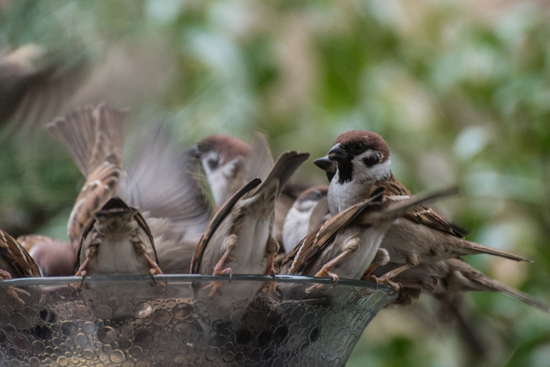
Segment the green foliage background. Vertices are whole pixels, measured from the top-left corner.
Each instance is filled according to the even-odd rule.
[[[439,210],[471,231],[469,239],[536,259],[534,264],[516,264],[483,256],[467,258],[471,264],[505,283],[550,302],[550,20],[547,8],[528,3],[503,5],[489,15],[463,2],[434,0],[421,2],[368,0],[322,1],[184,1],[174,0],[106,1],[17,0],[4,2],[0,15],[0,47],[39,43],[67,63],[87,63],[92,71],[108,64],[106,81],[92,73],[98,85],[91,92],[74,96],[71,104],[106,102],[131,109],[132,129],[165,119],[183,148],[213,132],[228,133],[246,140],[258,129],[267,135],[275,155],[288,149],[310,151],[315,158],[325,154],[338,134],[352,128],[379,132],[391,146],[393,173],[414,192],[457,184],[463,188],[463,196],[438,204]],[[347,366],[550,366],[550,316],[500,294],[469,294],[465,300],[473,323],[490,353],[484,360],[473,356],[459,338],[455,327],[440,322],[436,304],[427,296],[410,307],[390,307],[380,313],[361,338]],[[66,221],[83,179],[66,152],[45,131],[41,120],[34,132],[14,132],[8,128],[0,132],[0,227],[16,235],[35,231],[64,238]],[[323,184],[324,176],[309,162],[302,167],[298,176],[310,184]]]

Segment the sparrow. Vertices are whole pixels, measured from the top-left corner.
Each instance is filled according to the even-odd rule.
[[[385,251],[378,251],[381,242],[386,232],[392,225],[394,221],[412,209],[427,201],[453,194],[455,190],[443,191],[417,198],[411,198],[396,202],[389,200],[384,194],[384,188],[377,188],[368,199],[344,209],[330,218],[316,230],[308,234],[283,262],[281,268],[281,274],[302,275],[321,277],[331,276],[336,284],[339,278],[361,279],[377,255],[380,257],[376,260],[382,263],[390,260]],[[400,287],[389,279],[382,280],[397,289]]]
[[[112,197],[117,195],[129,205],[140,210],[147,222],[157,247],[159,261],[166,265],[165,270],[170,273],[181,273],[188,272],[192,256],[197,243],[211,217],[209,204],[194,175],[194,159],[179,151],[167,137],[161,125],[150,131],[145,131],[145,136],[136,145],[134,160],[129,166],[128,171],[124,170],[122,153],[123,149],[125,112],[102,104],[96,107],[84,107],[71,112],[48,126],[50,132],[64,144],[87,179],[77,199],[70,216],[68,227],[70,241],[77,251],[83,229],[91,219],[93,214]]]
[[[41,274],[45,277],[58,276],[70,276],[74,274],[74,268],[76,260],[76,256],[71,245],[67,242],[55,239],[47,236],[39,235],[25,235],[17,238],[17,240],[29,253],[40,269]]]
[[[285,219],[283,227],[283,245],[285,251],[288,255],[305,236],[318,227],[330,217],[328,209],[328,199],[327,201],[328,186],[315,186],[306,190],[299,195],[288,212]]]
[[[189,151],[201,164],[212,193],[217,210],[234,194],[248,183],[255,178],[265,179],[273,165],[273,158],[266,138],[261,134],[257,133],[253,142],[252,146],[239,139],[228,135],[218,134],[209,136],[192,146]],[[296,197],[295,193],[296,189],[287,184],[276,203],[275,216],[273,229],[274,237],[282,243],[282,231],[284,220]]]
[[[94,108],[89,106],[75,109],[64,116],[47,125],[48,131],[64,145],[85,177],[86,181],[79,194],[69,217],[68,228],[69,241],[75,253],[78,251],[84,229],[92,218],[93,214],[115,195],[122,175],[122,155],[124,132],[124,123],[126,112],[109,107],[103,103]]]
[[[272,235],[272,230],[275,212],[275,202],[282,192],[287,182],[300,165],[309,158],[309,153],[299,153],[295,151],[289,151],[280,155],[263,182],[259,179],[254,179],[234,194],[218,211],[210,222],[197,247],[191,265],[191,273],[219,275],[236,273],[243,274],[275,274],[274,267],[274,258],[279,246],[277,241]],[[211,299],[221,286],[221,282],[212,282],[207,286],[212,288],[210,295]]]
[[[367,198],[374,191],[382,188],[388,200],[397,201],[411,198],[411,192],[392,175],[389,147],[380,135],[366,131],[354,130],[339,135],[327,155],[313,162],[322,169],[337,167],[330,182],[328,193],[328,203],[330,214],[334,215]],[[402,265],[387,274],[387,278],[393,277],[405,270],[422,263],[431,263],[464,255],[483,253],[519,261],[531,261],[523,257],[469,241],[447,221],[425,204],[407,211],[402,218],[388,230],[380,246],[388,251],[392,262]]]
[[[111,274],[146,274],[153,275],[162,273],[159,267],[152,235],[145,220],[137,209],[130,207],[118,197],[114,197],[105,203],[102,208],[94,213],[91,220],[83,231],[77,258],[76,271],[76,276]]]
[[[215,203],[218,208],[222,205],[234,194],[246,184],[256,177],[264,178],[258,175],[249,179],[245,178],[246,172],[246,164],[247,158],[251,150],[251,146],[243,141],[228,135],[216,134],[207,137],[194,145],[189,150],[191,155],[198,159],[203,169],[211,190]],[[272,166],[273,161],[270,155],[266,160],[268,168]]]
[[[35,262],[29,254],[15,239],[5,232],[0,229],[0,280],[27,277],[41,277],[40,271]],[[19,297],[18,293],[29,295],[26,291],[20,289],[12,286],[1,287],[10,296],[22,306],[26,303]]]
[[[550,306],[529,295],[507,286],[487,276],[480,271],[474,268],[460,258],[449,259],[427,264],[421,264],[405,271],[396,276],[394,280],[407,287],[420,289],[428,292],[439,298],[448,298],[448,295],[471,291],[480,291],[499,292],[504,293],[534,307],[546,312],[550,312]],[[375,270],[374,274],[382,274],[387,272],[399,265],[391,262]]]

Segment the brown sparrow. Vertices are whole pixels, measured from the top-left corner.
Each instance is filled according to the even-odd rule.
[[[146,274],[153,275],[162,273],[157,263],[157,258],[152,235],[146,222],[137,209],[129,207],[119,197],[113,197],[102,208],[94,213],[92,219],[83,232],[77,259],[77,271],[75,275],[82,276],[104,274]]]
[[[116,193],[122,172],[122,155],[125,112],[101,104],[95,108],[87,107],[76,109],[47,125],[48,129],[67,149],[86,178],[86,181],[77,198],[69,219],[68,230],[70,243],[76,253],[78,249],[83,231],[95,212],[101,208]]]
[[[487,276],[480,271],[474,268],[458,257],[427,264],[421,264],[405,271],[396,276],[394,280],[407,287],[425,290],[436,296],[471,291],[478,291],[501,292],[511,296],[523,302],[546,312],[550,312],[549,306],[531,296],[503,284]],[[391,262],[375,270],[374,274],[384,274],[399,265]]]
[[[250,145],[239,139],[228,135],[216,134],[205,138],[190,148],[190,154],[194,156],[199,160],[204,171],[212,193],[215,203],[218,208],[222,205],[235,193],[240,189],[254,177],[249,180],[245,180],[245,170],[246,160],[251,149]],[[272,157],[271,162],[268,167],[272,165]]]
[[[67,242],[40,235],[25,235],[17,238],[17,241],[28,251],[30,255],[35,261],[44,277],[59,276],[69,276],[74,275],[74,269],[76,260],[76,256],[71,245]]]
[[[330,217],[328,209],[328,202],[327,198],[328,186],[316,186],[306,190],[299,195],[288,212],[285,219],[283,229],[283,245],[286,253],[289,254],[307,234],[311,232],[317,228]]]
[[[191,266],[191,273],[208,274],[274,274],[273,261],[279,246],[276,239],[272,235],[272,229],[274,217],[275,203],[291,176],[303,162],[309,158],[309,154],[290,151],[281,154],[263,182],[259,179],[254,179],[229,199],[220,209],[209,224],[196,249]],[[212,287],[211,298],[220,287],[222,282],[213,282],[208,287]]]
[[[4,231],[0,230],[0,280],[27,277],[41,277],[40,271],[35,262],[25,249],[12,237]],[[25,291],[12,286],[3,287],[1,288],[23,306],[26,303],[19,297],[18,293],[27,295],[29,294]]]
[[[137,158],[126,173],[122,168],[122,163],[124,112],[102,104],[95,108],[88,107],[75,110],[49,125],[50,131],[66,146],[87,179],[77,199],[69,221],[69,236],[73,245],[78,246],[83,229],[95,211],[116,194],[133,207],[138,208],[146,219],[158,247],[158,255],[161,263],[166,264],[166,271],[172,273],[188,272],[194,249],[210,218],[210,208],[194,177],[194,160],[181,154],[160,130],[148,133],[146,139],[135,145],[142,147]]]
[[[390,168],[390,152],[388,146],[381,136],[372,132],[355,130],[340,134],[326,156],[315,161],[315,164],[324,169],[336,166],[336,170],[330,182],[328,193],[328,201],[330,214],[334,215],[365,199],[375,190],[382,188],[388,200],[398,201],[410,198],[412,194],[393,175]],[[511,253],[468,241],[444,219],[428,206],[421,206],[409,211],[395,224],[387,232],[380,246],[387,250],[392,262],[403,265],[387,275],[394,276],[404,270],[422,263],[431,263],[446,259],[464,255],[485,253],[518,261],[530,261],[522,257]]]
[[[200,162],[212,192],[216,207],[219,208],[235,193],[254,178],[265,179],[273,165],[273,158],[267,141],[262,134],[257,133],[252,146],[235,137],[219,134],[208,136],[190,148],[190,153],[197,158]],[[282,243],[282,231],[284,220],[295,199],[294,190],[287,185],[276,203],[273,236]]]
[[[281,273],[322,277],[331,276],[336,284],[339,277],[359,279],[363,276],[378,253],[378,262],[387,262],[389,259],[384,251],[378,252],[379,246],[386,232],[392,225],[395,220],[414,208],[429,200],[453,194],[453,191],[444,191],[419,198],[411,198],[397,202],[386,199],[383,188],[378,188],[367,200],[351,206],[341,211],[329,219],[316,230],[308,234],[283,262],[281,268]],[[388,278],[381,280],[398,289],[399,287]]]

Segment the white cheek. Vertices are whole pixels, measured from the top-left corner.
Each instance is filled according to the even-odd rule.
[[[375,165],[371,167],[367,167],[362,160],[365,158],[368,158],[375,154],[372,150],[368,150],[353,159],[352,163],[354,166],[354,173],[359,180],[360,181],[374,181],[383,179],[389,176],[391,169],[391,158],[382,163]]]
[[[228,191],[230,188],[230,181],[234,178],[236,167],[239,163],[239,159],[237,158],[232,161],[225,164],[222,161],[218,167],[214,169],[210,169],[206,160],[210,157],[213,157],[210,152],[203,160],[203,167],[215,201],[217,205],[220,205],[228,199],[233,193]]]
[[[222,162],[219,162],[219,166],[214,169],[211,169],[208,163],[209,160],[219,160],[220,158],[218,153],[214,151],[211,151],[201,157],[201,163],[207,177],[208,177],[217,171],[220,164],[221,166]]]

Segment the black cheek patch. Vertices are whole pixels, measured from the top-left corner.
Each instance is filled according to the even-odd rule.
[[[338,162],[338,183],[341,184],[352,181],[353,176],[353,164],[349,161]]]
[[[362,159],[363,163],[368,167],[371,167],[381,162],[381,158],[379,154],[374,154],[374,155]]]

